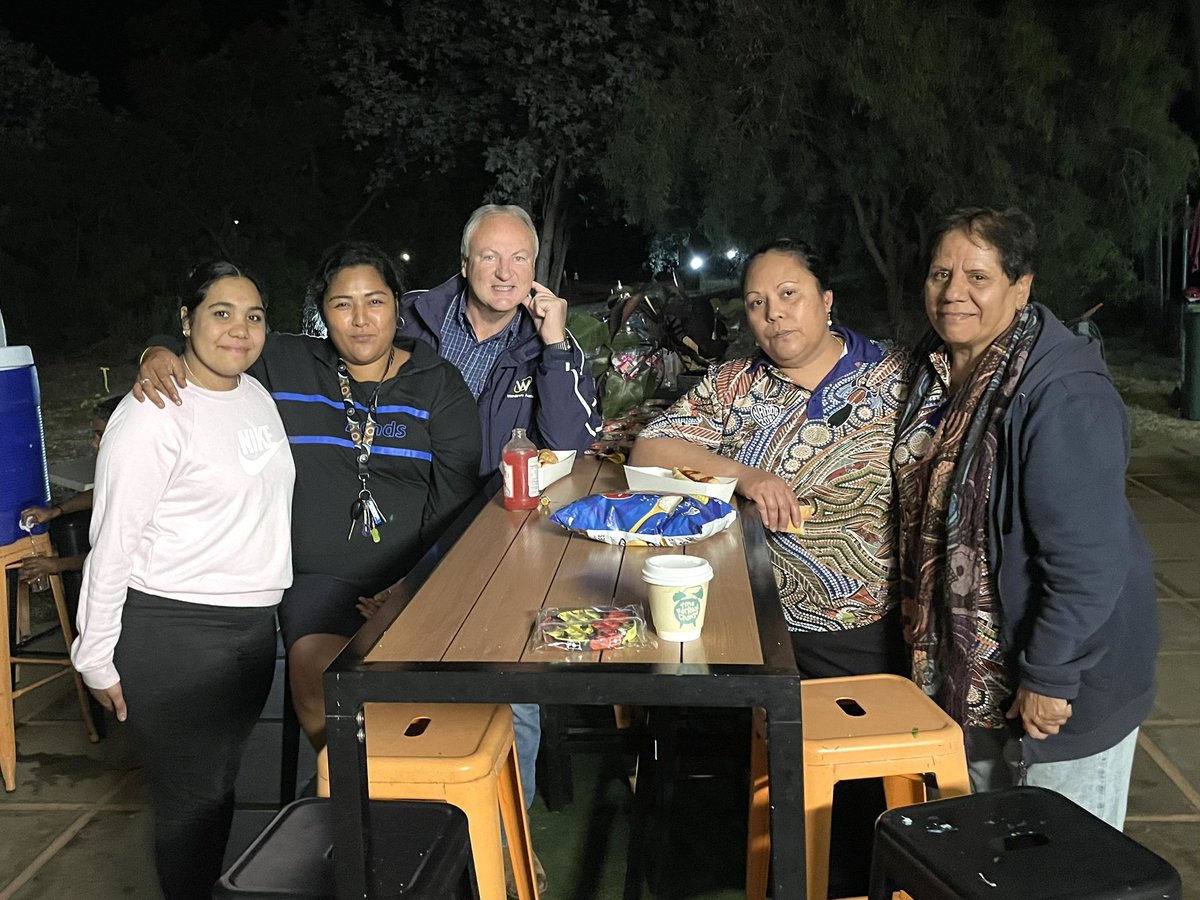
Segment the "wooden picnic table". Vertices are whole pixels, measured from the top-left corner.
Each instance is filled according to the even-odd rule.
[[[371,835],[368,817],[363,703],[371,702],[466,702],[764,708],[767,714],[774,894],[776,900],[805,897],[802,742],[799,677],[770,566],[763,531],[752,504],[745,504],[734,526],[701,542],[676,549],[611,545],[565,532],[540,511],[505,511],[494,488],[479,495],[327,670],[325,678],[331,791],[336,840],[335,863],[339,898],[366,898]],[[535,612],[543,608],[648,605],[640,572],[645,556],[667,552],[696,553],[708,560],[714,569],[702,637],[684,644],[658,639],[657,646],[598,651],[571,651],[533,646],[530,637]],[[586,457],[577,461],[571,474],[546,489],[552,511],[588,493],[625,490],[622,468]]]

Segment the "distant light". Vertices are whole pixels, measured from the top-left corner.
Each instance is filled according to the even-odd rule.
[[[234,220],[233,218],[233,223],[235,226],[240,224],[240,220],[235,218]]]
[[[408,252],[402,252],[400,255],[401,260],[405,262],[409,262],[412,258]]]
[[[736,258],[738,254],[738,250],[735,248],[730,248],[725,252],[725,256],[728,260],[732,261]]]
[[[691,259],[689,264],[691,269],[697,271],[701,269],[704,265],[704,259],[698,256],[693,256]]]

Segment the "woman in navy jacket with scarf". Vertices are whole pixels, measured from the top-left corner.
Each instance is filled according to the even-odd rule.
[[[905,635],[912,654],[914,678],[966,729],[972,778],[977,791],[1023,782],[1058,790],[1119,829],[1123,823],[1137,730],[1153,704],[1157,639],[1155,591],[1149,551],[1124,494],[1129,438],[1124,407],[1095,344],[1073,334],[1045,307],[1030,301],[1034,227],[1020,210],[965,209],[950,215],[937,235],[925,287],[925,305],[933,329],[914,354],[914,383],[901,421],[893,463],[898,486]]]

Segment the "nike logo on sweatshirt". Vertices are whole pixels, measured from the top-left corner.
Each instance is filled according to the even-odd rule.
[[[244,472],[252,477],[261,473],[281,446],[287,443],[285,439],[272,441],[270,437],[270,427],[265,425],[239,430],[237,434],[239,461]]]

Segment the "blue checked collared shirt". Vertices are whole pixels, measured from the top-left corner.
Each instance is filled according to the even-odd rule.
[[[482,342],[476,340],[473,329],[466,316],[466,295],[463,291],[449,307],[442,325],[440,355],[458,368],[474,397],[478,400],[488,378],[498,359],[509,346],[517,334],[520,324],[520,310],[512,319],[507,328]]]

